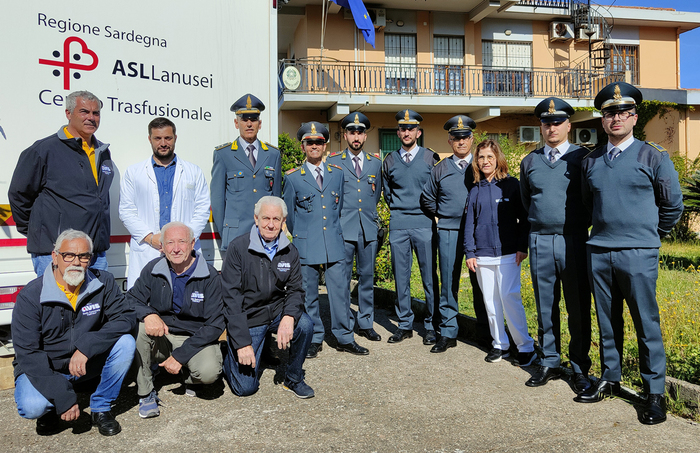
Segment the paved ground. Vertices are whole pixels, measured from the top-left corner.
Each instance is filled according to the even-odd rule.
[[[107,439],[89,426],[87,413],[76,425],[66,425],[61,433],[47,438],[35,435],[35,422],[22,419],[16,414],[12,390],[0,391],[0,444],[2,451],[171,452],[265,451],[316,452],[463,452],[569,452],[697,452],[700,448],[700,426],[671,415],[666,423],[650,427],[638,423],[636,407],[620,398],[594,404],[580,404],[573,401],[574,394],[566,381],[554,381],[541,388],[533,389],[523,386],[530,374],[506,361],[490,365],[484,361],[485,352],[461,340],[457,347],[442,354],[430,354],[418,335],[395,346],[384,342],[397,325],[394,315],[386,310],[377,310],[377,330],[385,340],[377,344],[358,337],[358,342],[372,350],[368,357],[358,357],[336,351],[325,344],[320,356],[306,363],[307,382],[316,390],[316,398],[301,401],[275,383],[275,369],[268,369],[263,374],[261,391],[248,398],[237,398],[221,384],[208,394],[209,400],[185,396],[178,382],[165,383],[159,394],[165,403],[158,418],[143,420],[138,417],[135,385],[124,389],[115,410],[123,429],[121,434]]]

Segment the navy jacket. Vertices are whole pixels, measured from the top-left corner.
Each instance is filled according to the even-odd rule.
[[[36,142],[21,153],[11,181],[8,196],[17,230],[27,237],[27,249],[29,253],[50,254],[60,233],[69,228],[83,231],[93,239],[93,252],[107,251],[110,245],[110,204],[109,191],[114,175],[114,169],[108,145],[95,140],[95,155],[98,179],[96,183],[87,154],[83,151],[81,138],[67,138],[62,127],[57,133]]]
[[[465,223],[464,244],[466,258],[485,257],[497,257],[519,252],[527,253],[527,242],[530,225],[527,219],[527,213],[522,204],[519,183],[516,178],[509,176],[503,179],[490,181],[482,180],[470,190],[467,203]]]
[[[272,260],[265,252],[258,234],[257,227],[253,226],[248,234],[239,236],[231,242],[222,267],[222,278],[228,337],[234,349],[239,349],[253,343],[248,329],[271,323],[279,314],[292,316],[296,324],[304,310],[304,294],[299,256],[296,248],[282,232],[279,237],[278,249]]]
[[[112,274],[89,269],[86,273],[86,280],[81,287],[75,312],[63,291],[58,288],[52,271],[48,270],[44,275],[33,280],[20,292],[13,311],[12,328],[16,357],[14,363],[15,378],[24,373],[35,388],[56,407],[57,413],[62,414],[77,402],[71,383],[63,374],[69,374],[68,367],[70,360],[76,349],[81,351],[89,360],[110,350],[121,336],[132,331],[136,324],[133,308],[125,299]]]
[[[181,310],[178,314],[173,311],[173,291],[169,264],[165,257],[156,258],[147,264],[127,295],[128,300],[133,304],[138,321],[143,322],[144,318],[151,314],[158,314],[168,327],[170,333],[190,337],[179,347],[172,352],[172,356],[181,364],[186,364],[191,358],[205,347],[217,342],[224,329],[223,306],[220,277],[215,268],[207,263],[203,257],[199,256],[194,270],[185,285]]]

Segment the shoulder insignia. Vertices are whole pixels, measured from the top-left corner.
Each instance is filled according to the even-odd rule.
[[[261,140],[260,144],[261,142],[261,147],[262,149],[267,151],[268,149],[268,144],[266,142],[262,142]]]
[[[378,159],[381,159],[381,157],[379,153],[373,153],[372,156]],[[369,153],[368,155],[368,161],[369,159]]]
[[[294,168],[293,168],[285,172],[285,175],[288,175],[295,172],[295,171],[299,170],[300,167],[296,167]]]
[[[327,157],[334,157],[345,153],[342,152],[344,151],[337,151],[332,153]],[[345,157],[344,155],[342,156]]]
[[[226,148],[232,145],[232,142],[227,142],[229,143],[222,144],[216,147],[215,146],[215,150],[219,150],[225,148]]]
[[[231,148],[232,150],[236,151],[238,148],[238,140],[235,140],[232,145]]]
[[[656,144],[657,143],[647,141],[646,143],[661,152],[663,152],[667,151],[665,148],[660,145]]]
[[[328,164],[328,170],[331,171],[331,167],[333,167],[337,169],[342,170],[342,167],[339,166],[334,164]]]

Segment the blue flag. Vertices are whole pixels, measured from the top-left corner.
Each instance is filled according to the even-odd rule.
[[[374,49],[375,45],[375,33],[374,26],[365,6],[361,0],[330,0],[340,6],[344,7],[350,10],[352,14],[357,27],[362,33],[366,42],[370,44]]]

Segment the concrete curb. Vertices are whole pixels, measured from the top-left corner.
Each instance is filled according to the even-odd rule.
[[[666,388],[669,395],[674,399],[683,401],[688,408],[696,415],[700,414],[700,386],[668,376],[666,376]],[[459,327],[459,332],[458,336],[463,339],[472,340],[476,340],[476,319],[462,314],[458,314],[457,319]],[[375,306],[385,309],[393,310],[396,300],[395,291],[381,288],[374,286]],[[425,301],[416,298],[412,298],[412,308],[417,318],[420,319],[424,318],[427,312]],[[351,295],[357,297],[356,290],[357,281],[352,280],[351,285]]]

